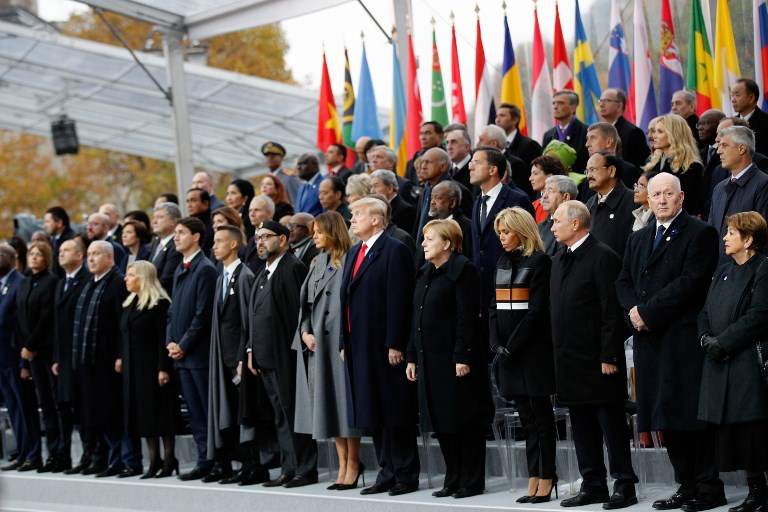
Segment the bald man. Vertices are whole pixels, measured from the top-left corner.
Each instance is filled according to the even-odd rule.
[[[212,176],[208,172],[200,171],[193,176],[192,184],[192,188],[198,188],[207,192],[208,192],[210,200],[210,209],[212,211],[224,205],[215,195],[214,184]]]

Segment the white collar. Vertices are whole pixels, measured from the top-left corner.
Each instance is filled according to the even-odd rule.
[[[472,154],[467,154],[462,160],[458,162],[454,162],[453,165],[458,169],[460,169],[464,167],[471,159]]]
[[[665,222],[661,223],[657,223],[657,228],[658,230],[658,226],[664,226],[666,233],[666,231],[674,221],[680,214],[682,211],[682,209],[678,211],[678,212],[673,218]]]
[[[189,263],[202,251],[199,249],[188,258],[183,258],[183,263]]]
[[[508,144],[512,144],[513,143],[518,132],[517,128],[507,135],[506,139]]]
[[[607,193],[603,195],[596,193],[598,199],[598,203],[602,203],[606,201],[608,197],[613,191],[616,188],[613,188]]]
[[[493,203],[500,192],[503,186],[503,182],[499,181],[501,182],[498,183],[491,189],[486,193],[481,193],[481,195],[485,195],[489,196],[489,200],[488,201],[489,203]]]
[[[731,180],[737,180],[740,178],[752,167],[753,163],[751,161],[749,165],[748,165],[735,175],[732,175]]]
[[[66,273],[66,278],[71,278],[73,279],[79,273],[83,266],[83,264],[79,265],[74,271],[70,273]]]
[[[267,279],[271,279],[271,278],[275,271],[278,265],[281,260],[285,255],[285,253],[283,253],[283,254],[276,258],[272,263],[267,265],[266,269],[268,273],[267,275]]]
[[[372,247],[381,236],[384,232],[384,230],[381,230],[374,234],[365,241],[363,242],[367,248],[367,252]]]
[[[572,253],[576,251],[587,239],[589,237],[589,233],[586,234],[586,235],[571,245],[570,244],[569,248]]]
[[[739,114],[740,117],[748,121],[750,121],[749,120],[757,109],[757,107],[750,112],[748,114],[744,115]]]
[[[168,235],[160,239],[159,243],[159,247],[165,247],[168,243],[168,242],[172,240],[174,236],[173,232]]]
[[[223,268],[224,273],[228,274],[231,278],[234,274],[239,265],[240,265],[241,261],[238,257],[233,262]]]
[[[108,270],[101,274],[97,276],[94,276],[94,282],[98,282],[111,271],[113,267],[110,267]]]

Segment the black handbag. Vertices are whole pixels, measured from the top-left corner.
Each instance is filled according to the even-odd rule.
[[[768,342],[762,341],[758,341],[755,345],[756,349],[757,357],[762,379],[764,385],[768,386]]]

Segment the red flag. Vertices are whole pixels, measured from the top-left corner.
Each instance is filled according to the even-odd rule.
[[[317,133],[317,147],[322,151],[326,151],[331,144],[337,144],[341,143],[341,129],[336,108],[327,66],[325,54],[323,52],[323,65],[318,110]]]
[[[555,90],[569,89],[573,90],[573,73],[569,62],[567,50],[565,44],[560,21],[558,5],[556,1],[555,6],[555,24],[554,37],[553,60],[553,86]]]
[[[407,154],[411,157],[422,147],[419,138],[419,134],[422,122],[422,107],[418,85],[417,66],[413,46],[411,34],[408,34],[408,55],[407,78],[406,86],[407,92],[406,142]]]
[[[455,26],[452,24],[452,43],[451,52],[452,68],[451,103],[452,107],[451,118],[452,122],[467,125],[467,117],[464,102],[463,94],[456,39]]]

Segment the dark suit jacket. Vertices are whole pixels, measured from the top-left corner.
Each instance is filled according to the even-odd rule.
[[[47,271],[36,274],[31,274],[26,276],[19,285],[17,293],[17,308],[18,342],[19,346],[38,353],[39,358],[46,361],[51,358],[54,333],[54,313],[55,291],[58,280],[56,276]]]
[[[699,122],[699,117],[694,113],[685,119],[690,129],[695,140],[696,140],[697,146],[700,144],[697,126],[698,120]]]
[[[704,353],[699,345],[697,333],[697,317],[705,301],[710,280],[717,263],[717,234],[715,229],[683,211],[669,226],[656,250],[652,249],[657,230],[655,221],[631,235],[627,245],[622,271],[616,282],[618,300],[625,312],[636,306],[649,330],[634,333],[634,359],[639,378],[638,400],[640,427],[641,431],[660,430],[689,430],[697,428],[698,401]]]
[[[645,134],[642,129],[626,120],[623,116],[620,116],[614,125],[618,132],[622,143],[622,155],[623,159],[628,161],[638,167],[642,167],[646,162],[651,152],[648,146]]]
[[[173,292],[174,274],[177,269],[180,265],[183,257],[175,248],[174,240],[172,238],[151,261],[154,265],[157,271],[158,278],[165,291],[171,296]],[[161,240],[157,239],[150,245],[150,259],[154,254]]]
[[[17,307],[16,300],[16,295],[19,285],[24,277],[15,270],[11,270],[6,282],[5,286],[0,292],[0,369],[14,368],[18,368],[20,363],[20,358],[19,353],[20,349],[17,345],[15,340]]]
[[[54,274],[55,274],[60,278],[64,277],[65,273],[59,265],[58,258],[59,250],[62,243],[73,238],[76,234],[68,225],[57,239],[52,240],[52,248],[53,250],[51,267]]]
[[[223,295],[223,273],[218,276],[215,287],[216,293],[215,305],[218,323],[220,349],[224,365],[231,370],[235,368],[241,356],[240,349],[245,343],[244,336],[245,332],[240,302],[240,276],[246,266],[242,261],[228,281],[226,299]]]
[[[316,247],[314,242],[311,236],[309,236],[297,244],[290,244],[290,252],[303,263],[306,268],[308,268],[312,261],[319,251]],[[266,266],[265,261],[263,266]]]
[[[513,188],[504,184],[500,192],[488,214],[484,225],[480,226],[480,203],[482,199],[478,197],[473,208],[472,223],[472,248],[473,262],[478,269],[482,282],[482,314],[487,314],[488,306],[493,295],[494,285],[493,281],[497,262],[503,251],[501,244],[494,230],[493,222],[499,212],[505,208],[517,206],[524,208],[534,217],[534,211],[531,203],[527,196],[518,188]]]
[[[529,181],[531,163],[534,159],[542,154],[542,148],[540,144],[534,140],[518,132],[515,137],[512,143],[508,144],[504,151],[504,155],[509,160],[512,167],[512,174],[511,179],[515,185],[527,194],[532,200],[535,196],[532,187]],[[514,164],[510,157],[515,156],[524,162],[524,166]]]
[[[554,256],[558,250],[559,246],[551,230],[553,223],[551,216],[549,216],[548,218],[538,225],[539,233],[544,243],[544,252],[550,256]]]
[[[340,179],[344,182],[345,186],[349,178],[353,173],[350,169],[345,166],[341,165],[343,166],[340,168],[336,174],[336,176],[340,178]]]
[[[406,201],[398,194],[390,200],[391,214],[391,222],[408,233],[412,232],[415,223],[416,213],[415,207],[410,203]]]
[[[385,234],[399,241],[405,245],[409,250],[413,258],[416,252],[416,245],[414,240],[412,236],[407,232],[393,224],[390,224],[385,231]]]
[[[54,316],[55,332],[53,350],[53,360],[59,364],[59,375],[57,381],[57,400],[61,402],[71,402],[73,397],[72,392],[74,384],[72,373],[72,339],[77,301],[86,283],[91,280],[92,276],[88,270],[85,261],[79,271],[75,274],[74,279],[67,291],[64,291],[65,283],[65,277],[58,282],[55,293],[55,301]]]
[[[174,362],[177,368],[199,369],[208,368],[209,358],[211,315],[215,297],[215,287],[217,272],[214,266],[201,251],[194,257],[188,270],[179,265],[174,275],[173,298],[168,315],[166,343],[176,342],[186,354],[183,358]]]
[[[587,126],[575,117],[574,117],[571,122],[564,142],[574,149],[577,154],[577,158],[572,168],[573,172],[584,173],[589,156],[586,146]],[[545,149],[552,140],[559,140],[557,134],[557,127],[553,127],[544,134],[542,144]]]
[[[755,151],[768,156],[768,113],[764,112],[758,107],[756,107],[748,122],[750,128],[754,131],[756,144],[755,147]]]
[[[451,174],[451,178],[459,183],[465,187],[472,192],[473,196],[475,196],[477,192],[477,187],[475,187],[470,183],[469,166],[469,160],[465,165],[454,172],[453,169],[453,163],[449,173]]]
[[[619,182],[603,203],[599,203],[597,194],[593,195],[586,204],[592,217],[591,224],[591,234],[610,247],[618,256],[623,257],[627,239],[632,232],[634,220],[632,212],[635,207],[633,200],[633,192]]]

